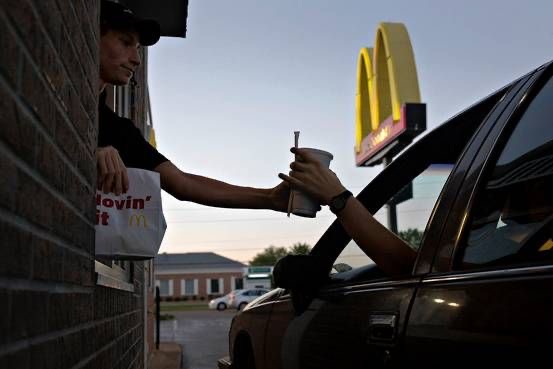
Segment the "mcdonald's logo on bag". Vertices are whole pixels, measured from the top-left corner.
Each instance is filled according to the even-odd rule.
[[[356,101],[355,145],[356,166],[371,166],[381,163],[384,158],[391,158],[409,144],[413,138],[426,129],[426,105],[421,102],[417,74],[412,47],[407,30],[402,23],[380,23],[377,30],[374,48],[361,48],[358,59]]]
[[[134,214],[129,217],[129,222],[128,222],[130,227],[134,226],[139,227],[142,222],[143,227],[146,228],[148,227],[147,223],[147,219],[144,215],[140,214]]]

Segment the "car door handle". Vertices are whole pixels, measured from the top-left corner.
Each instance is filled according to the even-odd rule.
[[[375,342],[391,342],[396,339],[397,331],[397,323],[398,313],[374,313],[369,315],[369,332],[367,341],[368,343]]]

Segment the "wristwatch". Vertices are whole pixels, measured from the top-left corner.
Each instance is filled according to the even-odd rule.
[[[350,191],[347,190],[335,196],[330,200],[329,205],[330,210],[335,214],[339,214],[338,213],[345,208],[348,199],[353,195]]]

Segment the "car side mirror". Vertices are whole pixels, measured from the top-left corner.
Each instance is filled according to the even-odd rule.
[[[338,273],[346,272],[352,270],[352,268],[350,265],[343,263],[336,263],[338,264],[334,264],[333,267]]]

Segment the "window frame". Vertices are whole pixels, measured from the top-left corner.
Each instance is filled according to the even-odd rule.
[[[222,287],[221,278],[207,278],[207,291],[208,295],[215,294],[222,294]],[[213,291],[212,287],[212,283],[213,281],[217,281],[218,292]]]
[[[513,133],[536,96],[541,92],[543,88],[550,80],[553,81],[553,64],[549,64],[542,72],[531,84],[526,90],[520,101],[514,101],[517,103],[512,110],[508,112],[508,116],[501,122],[499,134],[490,136],[489,140],[493,140],[493,145],[491,149],[486,152],[486,156],[473,190],[471,196],[470,202],[467,208],[467,214],[458,235],[450,264],[450,270],[457,273],[462,272],[475,272],[480,271],[524,268],[529,266],[528,262],[520,261],[522,262],[504,264],[500,263],[492,263],[489,265],[480,265],[468,268],[461,266],[463,261],[464,251],[468,245],[467,241],[471,231],[474,218],[474,213],[480,198],[484,192],[483,188],[487,183],[491,173],[495,168],[497,162]],[[530,263],[532,265],[536,265],[551,264],[550,260],[543,260]]]
[[[234,290],[238,290],[243,289],[244,283],[244,277],[238,277],[232,276],[231,279],[231,291]],[[241,286],[240,289],[237,285],[238,281],[240,281]]]
[[[160,296],[161,297],[172,297],[174,294],[174,288],[173,279],[156,279],[155,285],[159,288]],[[165,295],[162,290],[161,283],[163,282],[167,282],[168,291]]]
[[[181,286],[181,296],[192,296],[197,295],[197,279],[193,278],[183,278],[180,280]],[[192,291],[191,293],[187,293],[186,288],[186,282],[188,281],[192,282]]]
[[[487,117],[504,97],[511,86],[510,84],[500,89],[456,115],[441,125],[431,130],[416,142],[412,144],[397,157],[355,197],[373,214],[384,206],[392,196],[404,187],[406,183],[411,181],[418,176],[432,164],[455,164],[451,173],[456,171],[459,160],[464,154],[466,147],[470,145],[476,134],[481,128]],[[338,220],[335,220],[318,241],[309,254],[316,257],[319,261],[330,273],[332,266],[352,238],[345,231]],[[435,203],[423,235],[422,241],[418,251],[418,258],[412,273],[404,277],[409,277],[418,272],[417,268],[423,251],[430,249],[427,253],[426,258],[432,257],[437,245],[432,243],[427,247],[426,234],[438,207],[442,204],[445,189],[449,187],[450,175]],[[424,262],[422,267],[429,271],[432,263]],[[446,140],[453,137],[457,140]],[[360,267],[353,270],[364,268]]]
[[[135,292],[134,283],[134,265],[132,261],[126,260],[116,260],[100,258],[95,258],[94,265],[94,270],[96,277],[96,285],[131,292]],[[118,115],[123,117],[130,118],[131,108],[131,86],[127,85],[123,86],[110,86],[106,87],[108,94],[107,101]]]
[[[113,263],[111,267],[95,259],[94,263],[94,267],[96,275],[96,284],[102,286],[126,291],[131,292],[135,292],[134,284],[132,283],[134,275],[133,271],[134,267],[132,263],[128,263],[129,266],[126,270]]]

